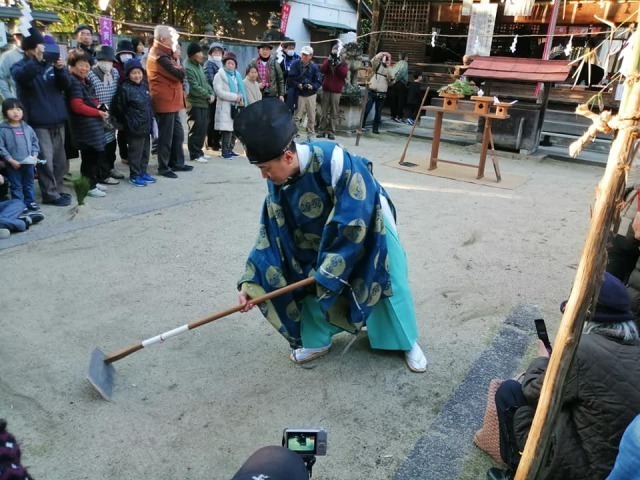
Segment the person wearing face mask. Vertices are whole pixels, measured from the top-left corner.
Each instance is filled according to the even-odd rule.
[[[287,80],[292,63],[296,60],[300,60],[300,56],[295,51],[295,42],[291,39],[287,39],[281,45],[277,56],[283,75],[285,85],[287,85]],[[286,103],[290,111],[293,113],[296,107],[297,91],[295,88],[287,88],[286,99]]]
[[[114,66],[116,62],[115,54],[112,47],[105,45],[100,45],[96,51],[96,57],[97,63],[87,75],[87,82],[92,85],[99,103],[110,110],[113,99],[120,81],[120,74]],[[115,128],[109,123],[105,125],[105,146],[98,161],[98,167],[97,176],[98,184],[104,185],[116,185],[125,176],[115,170],[116,152],[116,139]]]
[[[212,42],[208,51],[208,58],[204,65],[205,76],[209,85],[213,88],[213,82],[216,75],[222,67],[222,59],[225,52],[224,44],[216,42]],[[214,99],[209,106],[209,121],[207,131],[207,144],[208,148],[214,151],[219,151],[221,148],[221,132],[215,129],[215,122],[217,99],[214,93]]]

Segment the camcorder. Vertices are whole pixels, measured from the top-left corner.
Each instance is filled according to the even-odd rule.
[[[327,449],[327,432],[324,428],[312,429],[297,429],[287,428],[283,430],[282,446],[287,448],[300,455],[305,462],[310,478],[312,474],[312,468],[316,460],[316,455],[321,456],[326,455]]]

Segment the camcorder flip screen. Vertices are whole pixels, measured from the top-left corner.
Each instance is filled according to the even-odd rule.
[[[314,455],[316,454],[316,447],[317,433],[313,432],[287,432],[286,445],[287,448],[298,453]]]

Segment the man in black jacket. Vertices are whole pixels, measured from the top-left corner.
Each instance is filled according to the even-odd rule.
[[[26,57],[12,66],[11,73],[16,83],[18,96],[25,107],[25,117],[28,124],[34,129],[40,145],[40,157],[47,161],[43,164],[38,164],[38,180],[42,196],[42,203],[63,206],[71,205],[71,196],[63,191],[63,178],[67,169],[64,141],[65,137],[65,122],[67,118],[67,111],[64,94],[71,84],[71,76],[59,56],[59,49],[56,56],[57,44],[48,44],[49,51],[45,51],[45,42],[39,31],[32,26],[29,36],[24,38],[22,46]]]

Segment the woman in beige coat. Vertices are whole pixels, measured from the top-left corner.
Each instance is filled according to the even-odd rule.
[[[367,105],[366,105],[362,128],[364,129],[366,121],[370,113],[371,109],[375,106],[375,110],[372,133],[379,134],[379,128],[381,121],[382,111],[389,86],[393,82],[394,77],[389,64],[391,57],[388,52],[380,52],[374,56],[372,63],[372,73],[368,83],[369,88]]]

